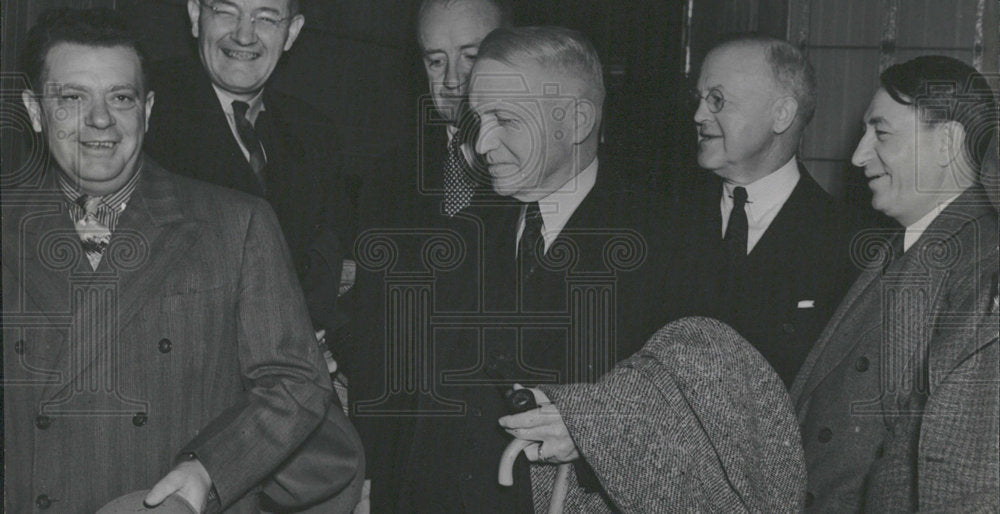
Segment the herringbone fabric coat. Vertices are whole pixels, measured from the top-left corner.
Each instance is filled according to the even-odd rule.
[[[541,387],[559,410],[580,453],[594,470],[604,491],[590,494],[577,486],[573,472],[564,512],[795,512],[801,510],[805,487],[805,471],[801,445],[789,398],[780,379],[757,350],[724,323],[708,318],[685,318],[669,324],[656,333],[639,352],[620,363],[597,384],[577,384]],[[537,512],[544,512],[551,495],[555,466],[532,464],[532,486]]]

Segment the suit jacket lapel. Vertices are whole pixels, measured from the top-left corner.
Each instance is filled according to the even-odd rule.
[[[867,297],[869,289],[878,282],[882,274],[882,269],[870,269],[859,276],[848,291],[817,341],[811,350],[796,376],[790,390],[790,394],[797,410],[801,407],[803,402],[822,381],[849,353],[859,341],[856,339],[850,340],[846,338],[834,339],[834,335],[838,333],[838,328],[849,314],[853,313],[858,306],[859,301]]]
[[[143,173],[128,206],[121,217],[102,260],[100,270],[105,278],[111,278],[116,285],[117,319],[114,324],[104,324],[107,330],[121,331],[148,300],[160,292],[158,285],[168,280],[167,276],[175,264],[199,237],[198,224],[185,216],[184,206],[178,197],[170,176],[148,157],[144,156]],[[89,362],[83,362],[75,369],[69,370],[69,376],[51,396],[57,396],[80,375],[102,359],[117,334],[100,333],[95,335],[104,340],[98,340]],[[73,315],[77,323],[83,320],[107,320],[111,313],[97,311],[99,304],[89,303]],[[93,344],[85,341],[75,341],[70,344]]]
[[[201,133],[203,143],[215,146],[218,151],[200,152],[201,158],[210,160],[208,165],[201,166],[201,169],[210,170],[219,178],[210,182],[228,186],[238,190],[249,192],[262,197],[263,192],[231,129],[227,118],[209,78],[200,66],[195,81],[196,92],[192,97],[197,104],[198,111],[206,113],[205,119],[194,119],[196,125],[190,128],[196,133]]]
[[[869,308],[871,289],[876,283],[881,283],[882,268],[868,270],[859,276],[842,301],[800,370],[790,391],[797,410],[803,406],[805,401],[827,375],[841,363],[859,342],[855,339],[844,338],[834,339],[834,335],[839,335],[838,329],[857,308]],[[984,191],[978,186],[965,192],[935,218],[922,236],[895,262],[889,264],[887,272],[912,269],[923,270],[926,266],[920,263],[922,248],[932,236],[935,241],[953,238],[969,223],[988,212]],[[971,252],[972,248],[962,248],[960,243],[959,252]]]

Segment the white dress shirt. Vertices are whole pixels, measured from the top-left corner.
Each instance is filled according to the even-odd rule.
[[[779,169],[750,184],[743,186],[747,192],[747,202],[745,207],[748,223],[747,254],[752,251],[791,194],[800,179],[797,160],[793,155],[791,160]],[[720,206],[722,217],[721,235],[724,237],[733,205],[733,190],[740,185],[724,181]]]
[[[541,231],[544,241],[544,250],[548,250],[575,211],[592,189],[596,181],[598,166],[598,161],[596,157],[587,167],[561,187],[538,202],[543,224]],[[516,236],[516,242],[518,246],[525,224],[524,219],[527,205],[521,207],[519,226]]]
[[[249,150],[245,146],[239,134],[235,124],[234,114],[232,106],[232,102],[239,99],[234,97],[229,93],[213,84],[213,88],[224,112],[233,136],[240,148],[246,160],[249,162],[250,158]],[[251,124],[255,124],[257,118],[260,113],[265,110],[262,97],[263,89],[260,90],[256,96],[247,102],[249,106],[247,113],[247,117]],[[266,149],[265,154],[266,160]]]
[[[942,202],[936,207],[929,212],[920,219],[905,228],[903,247],[904,252],[908,250],[924,232],[927,228],[946,207],[960,195],[956,194]]]

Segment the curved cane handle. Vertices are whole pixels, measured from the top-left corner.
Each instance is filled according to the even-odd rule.
[[[499,465],[498,478],[500,485],[507,486],[513,485],[513,466],[518,455],[527,447],[536,443],[532,441],[518,439],[514,439],[507,445],[502,454]]]

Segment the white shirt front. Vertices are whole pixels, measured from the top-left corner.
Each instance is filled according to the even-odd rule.
[[[250,158],[249,150],[245,146],[237,130],[232,106],[232,102],[239,99],[234,97],[229,93],[213,84],[213,88],[224,112],[233,136],[240,148],[246,160],[249,162]],[[262,94],[264,93],[262,88],[255,97],[248,101],[247,119],[253,124],[255,124],[257,117],[264,109]]]
[[[936,207],[926,214],[920,219],[905,228],[903,247],[904,252],[908,250],[919,238],[939,214],[960,195],[956,194],[940,203]]]
[[[777,170],[750,184],[743,186],[747,192],[747,202],[745,206],[748,224],[748,235],[747,254],[751,252],[775,218],[781,208],[791,195],[800,178],[797,161],[794,155],[791,160]],[[720,206],[722,217],[721,235],[724,237],[733,205],[733,190],[740,185],[729,182],[724,182]]]
[[[598,160],[596,157],[587,167],[561,187],[538,202],[543,224],[541,231],[544,241],[544,247],[546,252],[556,239],[570,218],[592,189],[596,182],[598,167]],[[516,236],[516,242],[518,246],[525,224],[524,219],[527,205],[521,207],[519,226]]]

